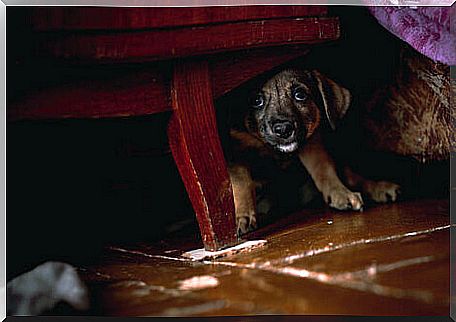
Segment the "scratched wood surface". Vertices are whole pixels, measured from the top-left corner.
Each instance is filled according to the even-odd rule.
[[[168,60],[177,57],[210,54],[211,72],[215,98],[223,94],[258,74],[306,53],[308,45],[337,39],[340,35],[337,17],[323,17],[327,12],[326,6],[255,6],[248,7],[168,8],[140,8],[52,7],[20,8],[11,9],[15,23],[10,27],[29,30],[21,35],[27,45],[26,53],[16,45],[8,47],[18,49],[11,58],[20,68],[24,54],[31,60],[27,63],[34,65],[35,72],[27,75],[33,79],[49,73],[49,67],[56,74],[76,74],[67,62],[76,63],[73,68],[81,67],[81,63],[143,62],[151,60]],[[131,116],[157,113],[171,109],[168,89],[170,73],[160,67],[147,65],[135,74],[130,71],[101,78],[96,73],[99,67],[93,69],[94,79],[90,78],[90,71],[83,80],[66,78],[52,81],[58,86],[41,86],[25,92],[19,101],[8,104],[8,120]],[[66,70],[60,70],[60,58],[64,58]],[[56,65],[49,66],[48,58]]]
[[[170,147],[175,161],[187,190],[198,221],[204,246],[208,250],[217,250],[221,248],[234,245],[237,241],[235,222],[234,204],[231,186],[221,145],[219,140],[208,63],[205,61],[177,62],[174,71],[171,91],[172,95],[173,114],[168,125],[168,135]]]
[[[34,7],[31,11],[31,20],[34,30],[40,31],[66,30],[64,31],[91,30],[145,29],[158,27],[162,28],[203,25],[231,21],[267,19],[325,15],[327,11],[327,6],[221,6],[219,7],[180,7],[170,8],[165,7],[121,8],[99,7]]]
[[[199,247],[191,240],[192,230],[183,231],[156,244],[131,246],[113,245],[107,248],[103,259],[99,264],[80,268],[82,274],[96,295],[98,314],[119,315],[197,316],[214,315],[293,314],[400,315],[449,315],[449,237],[450,229],[448,200],[418,200],[389,205],[369,207],[363,213],[351,212],[343,213],[324,210],[306,210],[280,219],[275,223],[261,229],[247,238],[265,238],[269,243],[263,248],[210,262],[196,263],[179,257],[183,251]]]
[[[316,18],[292,18],[222,23],[208,26],[191,28],[164,29],[158,28],[153,30],[98,33],[40,34],[36,35],[36,54],[43,57],[52,57],[78,63],[87,62],[107,63],[111,62],[142,62],[239,50],[295,44],[317,44],[337,39],[340,33],[338,19],[333,17],[320,17]]]
[[[8,105],[7,113],[9,121],[32,119],[85,118],[95,118],[148,115],[171,110],[170,83],[172,69],[169,64],[152,65],[139,69],[120,71],[103,78],[102,72],[96,72],[92,75],[88,74],[84,80],[65,81],[63,85],[50,86],[28,92],[24,96]],[[216,55],[209,58],[211,81],[215,99],[261,73],[307,53],[308,48],[300,46],[250,50]],[[250,63],[255,60],[255,64]]]

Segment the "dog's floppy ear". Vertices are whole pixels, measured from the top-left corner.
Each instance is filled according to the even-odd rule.
[[[333,130],[335,129],[338,122],[345,114],[350,104],[351,100],[351,95],[349,91],[315,70],[313,70],[312,75],[316,83],[318,91],[319,91],[321,96],[327,118]]]

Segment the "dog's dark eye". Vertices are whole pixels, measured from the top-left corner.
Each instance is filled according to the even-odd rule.
[[[264,106],[264,102],[265,102],[263,94],[259,93],[252,97],[250,101],[250,105],[255,108],[260,108]]]
[[[304,88],[300,87],[298,87],[293,90],[293,96],[295,100],[299,101],[303,101],[305,100],[307,96],[305,91]]]

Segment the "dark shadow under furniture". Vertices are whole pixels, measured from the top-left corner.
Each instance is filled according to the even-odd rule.
[[[167,129],[171,150],[196,214],[204,246],[208,250],[216,250],[236,244],[237,239],[232,191],[218,134],[213,100],[248,80],[270,69],[307,53],[311,45],[336,40],[339,36],[339,25],[337,17],[327,17],[327,8],[323,6],[248,6],[240,7],[154,8],[38,7],[25,10],[24,23],[29,24],[33,33],[33,56],[49,58],[63,64],[99,67],[126,64],[144,64],[144,69],[109,79],[77,81],[29,91],[8,105],[8,121],[71,118],[96,118],[147,115],[168,111],[173,113]]]

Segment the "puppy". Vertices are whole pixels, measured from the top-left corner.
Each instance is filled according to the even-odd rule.
[[[238,233],[242,234],[256,228],[256,211],[255,190],[258,185],[258,180],[252,176],[252,170],[259,163],[263,163],[267,160],[272,160],[282,168],[286,168],[292,158],[297,158],[306,169],[326,202],[330,207],[341,210],[362,210],[363,202],[360,192],[353,192],[342,183],[337,173],[335,163],[324,147],[322,140],[323,123],[327,123],[333,129],[349,108],[351,96],[348,90],[316,71],[284,70],[264,83],[242,110],[239,116],[230,126],[230,135],[232,142],[232,158],[228,168],[233,189]],[[364,189],[370,199],[389,200],[385,196],[399,187],[395,184],[370,182],[346,168],[345,173],[351,186]]]

